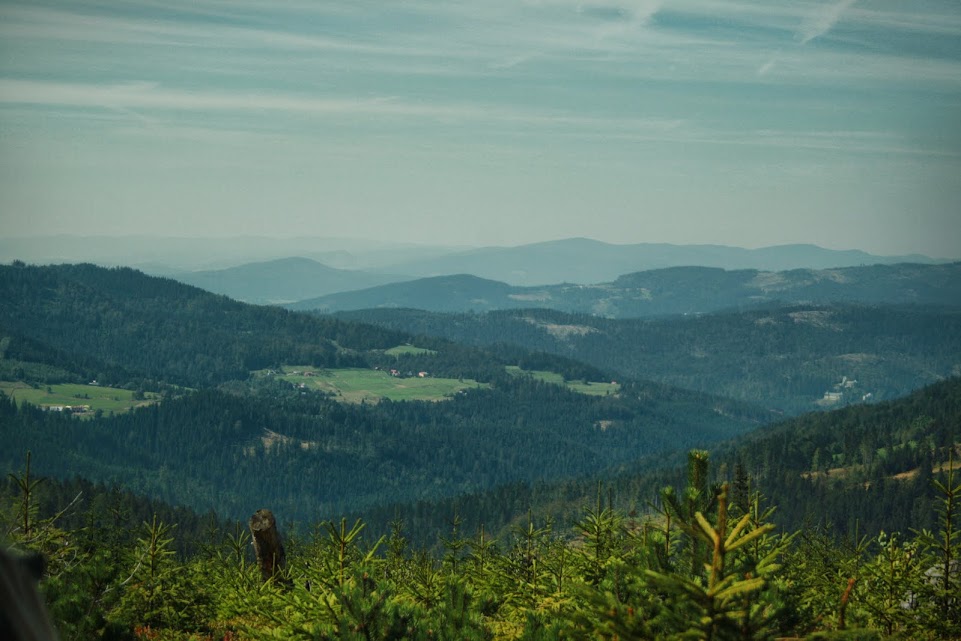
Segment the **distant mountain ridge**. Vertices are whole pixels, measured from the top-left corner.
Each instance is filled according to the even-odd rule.
[[[801,268],[820,269],[876,264],[914,263],[927,264],[942,262],[920,255],[888,257],[874,255],[858,250],[831,250],[812,245],[799,244],[750,249],[717,245],[677,245],[661,243],[614,244],[583,238],[573,238],[511,247],[490,247],[453,253],[394,265],[393,271],[419,277],[466,273],[519,286],[529,286],[559,283],[587,284],[611,281],[623,274],[640,271],[693,265],[726,269],[753,269],[765,271],[778,271]]]
[[[933,265],[907,264],[839,268],[827,270],[802,269],[777,272],[750,270],[731,271],[706,267],[675,267],[622,275],[612,282],[593,285],[566,284],[537,287],[520,287],[467,275],[429,278],[330,295],[289,305],[289,309],[331,312],[381,308],[412,308],[440,312],[482,312],[495,310],[540,308],[618,318],[707,313],[731,308],[752,307],[773,302],[802,303],[856,302],[874,304],[917,304],[961,306],[961,263]]]
[[[564,282],[586,284],[612,281],[620,275],[640,271],[689,265],[735,269],[776,271],[800,268],[818,269],[875,264],[913,263],[930,264],[950,261],[921,255],[880,256],[857,250],[833,250],[803,243],[751,249],[718,245],[681,245],[662,243],[615,244],[584,238],[572,238],[518,245],[467,248],[438,245],[369,241],[357,239],[314,237],[283,238],[246,236],[207,238],[129,236],[117,237],[53,235],[23,238],[0,238],[0,262],[17,259],[32,263],[63,263],[90,262],[104,266],[129,266],[166,276],[201,270],[217,270],[296,256],[317,260],[332,268],[401,275],[409,279],[456,274],[469,274],[518,286],[531,286]]]
[[[190,272],[172,275],[176,280],[245,302],[260,304],[276,304],[292,302],[339,292],[367,288],[404,279],[399,276],[333,268],[311,259],[299,257],[292,257],[262,262],[250,263],[225,269]]]

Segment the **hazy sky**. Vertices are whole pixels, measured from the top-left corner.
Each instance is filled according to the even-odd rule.
[[[0,235],[13,236],[54,233],[93,234],[340,236],[438,243],[511,245],[580,235],[612,242],[720,243],[750,247],[797,242],[891,254],[915,252],[961,259],[961,3],[957,0],[761,1],[693,0],[610,2],[491,0],[458,1],[198,0],[0,1]]]

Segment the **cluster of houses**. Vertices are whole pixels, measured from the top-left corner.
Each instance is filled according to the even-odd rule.
[[[401,378],[413,378],[411,377],[425,378],[430,377],[430,373],[426,371],[418,371],[420,372],[409,371],[403,372],[394,368],[386,369],[390,376]],[[372,368],[377,371],[381,371],[381,367],[376,365]]]
[[[389,374],[394,377],[413,377],[426,378],[429,376],[429,372],[423,371],[417,372],[416,374],[412,371],[410,371],[403,373],[396,369],[390,369]]]
[[[47,405],[42,407],[44,410],[54,412],[63,412],[79,414],[88,412],[92,409],[90,405]]]
[[[835,383],[833,391],[826,391],[823,397],[816,402],[823,406],[839,404],[843,399],[845,392],[852,391],[857,385],[858,381],[855,379],[850,379],[844,375],[839,383]],[[867,393],[862,396],[862,401],[869,401],[872,397],[872,393]]]
[[[430,377],[430,373],[426,371],[415,372],[411,371],[403,372],[393,368],[388,370],[390,376],[401,378],[405,377],[409,378],[413,377],[424,378]],[[307,370],[302,372],[298,371],[292,371],[288,373],[291,375],[309,377],[317,377],[316,372]],[[265,371],[267,376],[282,374],[282,372],[277,372],[269,369]],[[306,387],[302,382],[298,387],[302,389]],[[380,370],[380,366],[375,366],[374,370]]]

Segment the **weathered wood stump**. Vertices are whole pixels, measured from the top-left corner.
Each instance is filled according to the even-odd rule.
[[[285,551],[278,531],[273,513],[266,509],[259,509],[250,519],[249,524],[258,564],[265,582],[274,578],[279,581],[283,582],[282,573],[286,564]]]

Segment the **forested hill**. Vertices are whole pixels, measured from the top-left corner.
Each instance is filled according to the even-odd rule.
[[[134,375],[197,388],[234,379],[246,379],[251,371],[286,362],[335,367],[364,365],[363,351],[386,349],[407,339],[402,333],[328,318],[315,318],[275,308],[248,305],[167,279],[147,276],[129,268],[107,269],[90,265],[29,266],[21,264],[0,266],[0,329],[49,347],[45,356],[62,360],[69,370],[71,361],[80,361],[87,367],[104,367],[100,380]]]
[[[103,268],[91,265],[29,266],[19,263],[0,266],[0,380],[10,376],[35,383],[76,382],[96,379],[102,383],[139,387],[169,384],[200,388],[246,379],[255,371],[291,363],[323,368],[390,366],[486,381],[505,376],[505,365],[535,367],[573,378],[592,381],[611,380],[609,372],[562,357],[533,354],[525,347],[486,349],[459,346],[441,338],[422,338],[422,349],[399,355],[384,355],[388,349],[411,342],[411,334],[367,324],[242,303],[164,278],[152,277],[128,268]]]
[[[0,385],[11,393],[60,394],[58,377],[97,376],[99,384],[71,387],[68,398],[87,398],[113,382],[115,396],[135,390],[152,392],[144,404],[164,400],[146,407],[91,411],[78,418],[57,412],[52,401],[44,409],[0,396],[0,465],[15,470],[31,449],[38,472],[116,482],[147,495],[240,517],[265,504],[296,518],[310,519],[387,502],[442,497],[522,480],[555,479],[593,473],[612,464],[680,446],[705,445],[750,430],[771,419],[770,413],[748,404],[653,383],[612,379],[602,370],[557,356],[511,347],[473,348],[427,337],[410,346],[408,334],[357,323],[243,304],[165,279],[149,277],[129,269],[105,269],[88,265],[33,267],[17,264],[0,268]],[[347,402],[338,391],[313,385],[317,379],[337,373],[368,381],[373,375],[407,390],[420,380],[453,381],[459,391],[420,400]],[[295,364],[317,369],[296,382],[282,375]]]
[[[898,398],[924,385],[951,376],[961,375],[961,310],[915,306],[864,306],[837,304],[832,305],[798,305],[705,315],[656,319],[609,319],[544,310],[516,310],[475,314],[439,314],[416,310],[371,310],[339,313],[336,317],[374,323],[393,330],[441,337],[471,345],[510,343],[572,358],[629,377],[642,377],[669,384],[753,402],[791,414],[855,403]]]
[[[704,446],[757,427],[750,413],[738,404],[648,384],[625,384],[616,396],[591,396],[527,377],[517,377],[440,402],[415,401],[349,405],[317,393],[307,393],[278,382],[241,392],[202,391],[123,414],[80,419],[0,398],[0,468],[18,469],[27,451],[33,451],[36,471],[45,474],[117,482],[137,492],[201,510],[215,509],[230,517],[241,518],[266,504],[289,518],[311,521],[388,503],[451,496],[513,482],[556,479],[593,474],[614,464],[679,447]]]
[[[943,475],[953,446],[955,471],[961,471],[961,378],[953,378],[926,387],[900,399],[874,405],[860,405],[827,412],[809,414],[768,426],[713,447],[709,452],[711,480],[761,492],[766,505],[778,506],[773,519],[785,532],[805,528],[809,537],[819,530],[837,538],[935,528],[936,500],[932,479]],[[678,451],[666,457],[662,454],[615,466],[603,474],[559,482],[517,483],[490,491],[442,500],[390,506],[361,512],[374,529],[386,529],[391,521],[401,516],[411,537],[428,544],[437,540],[455,514],[461,518],[463,532],[477,531],[482,525],[491,533],[527,521],[529,510],[538,522],[552,521],[563,527],[579,519],[599,498],[641,518],[665,486],[684,487],[687,478],[684,452]]]
[[[682,314],[700,314],[774,303],[807,303],[920,304],[959,307],[961,303],[961,262],[937,265],[900,264],[892,265],[874,265],[821,270],[801,269],[787,271],[729,270],[705,267],[676,267],[625,274],[613,281],[596,284],[559,284],[519,287],[466,275],[422,279],[350,292],[344,292],[291,304],[290,309],[332,312],[374,308],[413,308],[443,312],[483,312],[495,310],[543,308],[615,318],[633,318]]]

